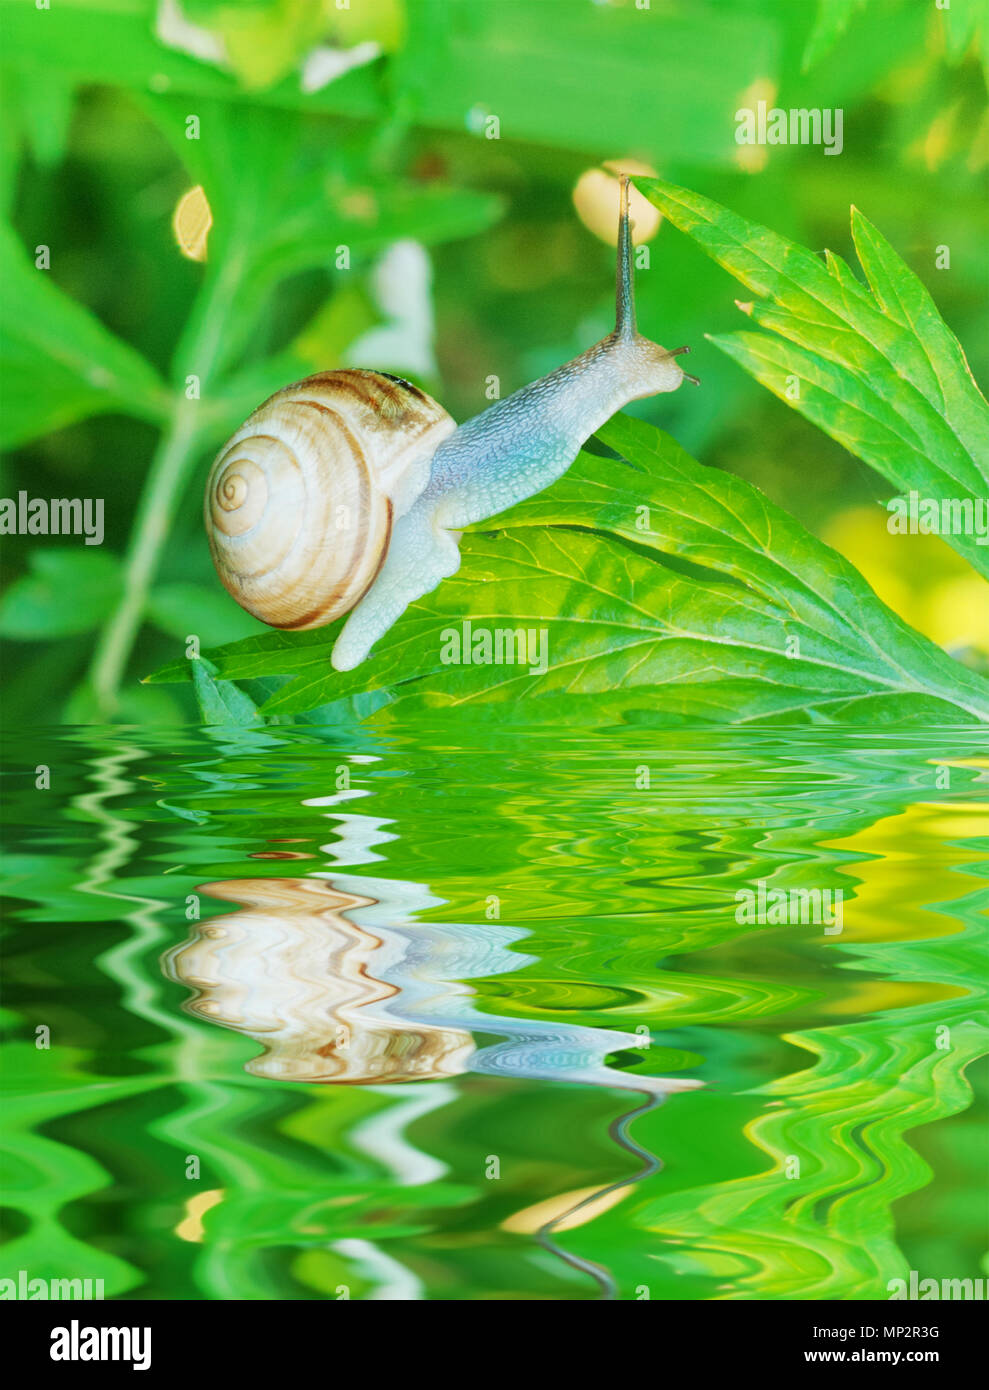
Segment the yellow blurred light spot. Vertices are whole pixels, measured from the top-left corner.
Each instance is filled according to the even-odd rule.
[[[737,104],[738,109],[747,108],[755,109],[760,101],[764,101],[769,108],[775,104],[778,90],[777,85],[770,77],[763,76],[755,79],[739,96]]]
[[[405,43],[408,24],[405,0],[375,0],[371,3],[356,3],[344,5],[331,0],[323,0],[322,9],[328,21],[333,41],[349,48],[366,41],[375,41],[387,52],[398,51]]]
[[[761,172],[768,163],[768,149],[765,145],[749,144],[737,145],[734,157],[735,164],[745,173],[753,174]]]
[[[603,167],[589,169],[582,173],[573,191],[572,198],[578,216],[585,227],[601,240],[613,246],[617,245],[619,205],[619,173],[656,177],[656,170],[649,165],[632,158],[605,161]],[[630,190],[629,206],[632,240],[636,245],[649,241],[656,235],[662,220],[659,210],[632,186]]]
[[[934,172],[940,167],[950,150],[955,119],[960,107],[960,103],[956,103],[940,113],[933,120],[924,138],[923,145],[924,160],[928,170]]]
[[[939,537],[932,534],[899,534],[888,531],[889,513],[883,506],[851,508],[832,517],[823,532],[823,538],[857,567],[882,601],[923,634],[943,646],[966,645],[989,654],[989,582],[972,572],[965,562]]]
[[[935,636],[937,641],[949,647],[968,646],[989,652],[989,584],[981,577],[973,573],[948,578],[935,585],[924,601],[920,620],[923,630]]]
[[[885,76],[878,79],[875,88],[875,96],[889,104],[896,105],[913,101],[930,79],[932,68],[938,60],[932,59],[936,47],[943,57],[943,42],[939,45],[926,44],[920,53],[907,59],[891,69]],[[935,26],[939,31],[942,26]]]
[[[615,1205],[626,1196],[628,1188],[621,1188],[610,1191],[596,1187],[588,1187],[555,1196],[525,1208],[514,1214],[501,1223],[502,1229],[513,1233],[533,1234],[549,1223],[554,1222],[554,1230],[561,1231],[572,1229],[585,1224]],[[586,1198],[595,1198],[577,1211],[571,1210]]]
[[[173,230],[182,254],[192,260],[203,262],[207,257],[207,238],[213,222],[211,210],[202,185],[198,185],[185,193],[176,206],[172,220]]]
[[[735,109],[757,111],[759,102],[764,101],[769,109],[775,104],[778,89],[776,84],[769,77],[762,77],[757,79],[739,95]],[[768,163],[768,146],[760,144],[736,144],[734,159],[737,166],[744,172],[752,174],[761,172]]]
[[[204,1238],[203,1217],[207,1211],[221,1202],[224,1195],[223,1189],[203,1191],[188,1199],[185,1206],[186,1214],[175,1228],[175,1233],[180,1239],[190,1242],[202,1242]]]
[[[373,221],[378,213],[378,204],[373,192],[368,189],[350,189],[339,196],[339,206],[345,215],[358,221],[369,222]]]

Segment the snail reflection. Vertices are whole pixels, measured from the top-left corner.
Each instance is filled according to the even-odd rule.
[[[471,1035],[460,1029],[407,1021],[389,1014],[386,1006],[399,992],[399,986],[382,979],[394,954],[382,936],[346,917],[346,911],[371,906],[375,900],[337,889],[321,879],[275,878],[235,880],[203,884],[200,890],[215,898],[242,905],[239,911],[198,924],[195,936],[165,955],[166,973],[197,991],[184,1007],[193,1015],[256,1038],[265,1047],[262,1055],[245,1064],[254,1075],[290,1081],[366,1083],[446,1076],[462,1072],[473,1045]]]
[[[322,877],[240,879],[204,884],[200,890],[217,900],[238,904],[238,911],[198,922],[191,937],[163,957],[164,973],[195,991],[183,1008],[197,1017],[257,1039],[264,1053],[245,1065],[255,1075],[284,1081],[375,1084],[448,1077],[466,1072],[622,1087],[656,1096],[697,1086],[694,1081],[623,1074],[604,1065],[608,1054],[641,1046],[641,1037],[629,1033],[487,1014],[476,1007],[468,980],[517,970],[534,959],[511,947],[527,934],[496,921],[481,925],[423,923],[410,915],[438,901],[414,885],[343,874]],[[494,1035],[496,1042],[478,1046],[477,1034]]]

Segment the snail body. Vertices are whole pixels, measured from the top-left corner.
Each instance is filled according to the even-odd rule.
[[[221,581],[239,604],[269,625],[289,630],[319,627],[349,612],[330,658],[336,670],[357,667],[410,603],[429,592],[459,568],[458,532],[544,489],[567,470],[586,439],[628,401],[676,389],[686,377],[675,359],[688,348],[667,351],[637,333],[633,304],[627,178],[622,179],[618,248],[616,328],[583,354],[459,426],[438,403],[410,383],[384,373],[353,369],[322,372],[285,388],[264,402],[222,448],[207,479],[205,517],[211,552]]]

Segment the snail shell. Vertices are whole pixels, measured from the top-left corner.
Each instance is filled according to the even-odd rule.
[[[214,563],[225,588],[242,607],[272,627],[302,630],[325,625],[352,608],[370,587],[386,556],[394,517],[406,511],[428,482],[430,461],[439,443],[455,429],[455,422],[433,399],[402,379],[373,371],[351,369],[322,372],[282,389],[263,403],[228,441],[213,464],[206,489],[205,522]]]

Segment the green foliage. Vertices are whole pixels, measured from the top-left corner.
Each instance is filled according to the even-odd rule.
[[[851,229],[869,288],[864,287],[840,258],[829,253],[827,260],[697,194],[651,179],[636,179],[641,191],[747,288],[772,302],[739,305],[755,322],[780,336],[744,332],[712,339],[779,397],[878,470],[901,491],[918,490],[921,495],[975,501],[989,492],[989,405],[976,385],[959,342],[945,324],[925,287],[866,218],[853,208]],[[976,568],[989,577],[989,554],[973,534],[958,533],[944,538]]]
[[[292,344],[263,360],[250,352],[275,288],[291,275],[332,264],[341,244],[358,264],[404,236],[428,244],[477,233],[499,215],[497,196],[357,173],[366,163],[367,141],[358,137],[327,150],[296,115],[201,102],[199,140],[186,140],[185,103],[145,97],[145,106],[206,191],[215,222],[202,287],[174,352],[171,395],[142,357],[51,284],[45,273],[30,266],[11,229],[3,229],[0,252],[10,289],[4,298],[3,365],[11,390],[4,412],[6,443],[19,443],[96,412],[123,411],[162,425],[164,431],[113,600],[96,614],[85,602],[78,618],[61,617],[61,632],[82,631],[106,621],[92,666],[92,700],[74,703],[105,715],[120,709],[119,685],[130,645],[142,620],[174,633],[178,619],[175,588],[152,591],[150,582],[186,482],[200,459],[264,397],[286,381],[337,361],[351,339],[376,320],[365,296],[351,286],[319,306]],[[217,589],[194,604],[180,637],[193,631],[204,641],[255,629]],[[10,618],[20,637],[58,636],[53,621],[42,623],[35,603]],[[34,591],[17,585],[9,596],[13,610]],[[197,382],[195,400],[186,393],[190,378]]]
[[[848,27],[856,10],[861,10],[863,0],[817,0],[817,12],[814,24],[803,54],[803,69],[810,68],[831,50]]]
[[[220,676],[235,679],[294,674],[263,706],[264,715],[296,715],[369,690],[387,690],[391,699],[416,708],[527,701],[521,719],[558,718],[564,696],[568,717],[598,718],[616,709],[616,691],[626,711],[646,704],[652,712],[726,720],[792,717],[858,720],[989,717],[989,684],[961,667],[881,605],[857,571],[746,482],[697,464],[671,439],[642,422],[616,417],[598,438],[622,457],[616,461],[585,453],[552,489],[469,533],[460,572],[406,612],[366,663],[347,674],[333,671],[328,661],[340,624],[303,634],[267,633],[208,653]],[[513,664],[446,664],[442,655],[452,625],[468,619],[478,628],[533,631],[522,663],[515,648]],[[189,663],[175,663],[157,676],[161,681],[189,678]],[[542,628],[547,633],[545,671],[533,642]]]
[[[4,288],[0,303],[0,367],[4,380],[4,406],[0,420],[0,444],[10,447],[92,414],[120,410],[159,423],[164,417],[167,405],[163,385],[150,365],[133,349],[116,338],[94,316],[59,290],[46,271],[33,267],[11,229],[0,222],[0,274]]]
[[[30,557],[30,572],[11,585],[0,600],[0,636],[25,641],[39,641],[87,632],[97,627],[111,611],[120,588],[121,572],[119,559],[96,549],[59,549],[37,549]]]
[[[80,4],[55,6],[44,29],[17,5],[7,19],[10,41],[27,61],[49,63],[70,74],[145,89],[154,81],[204,97],[231,95],[242,85],[275,104],[385,121],[407,112],[423,125],[481,132],[485,115],[497,114],[505,136],[578,151],[622,146],[628,139],[628,110],[654,105],[657,69],[665,75],[665,145],[671,156],[721,162],[734,96],[758,75],[776,67],[778,41],[771,21],[744,4],[698,4],[664,13],[662,24],[650,23],[631,7],[613,9],[585,4],[538,3],[525,7],[524,46],[519,46],[519,6],[464,0],[408,0],[404,5],[352,4],[353,18],[343,22],[320,4],[196,5],[197,21],[227,43],[230,63],[198,62],[174,45],[165,48],[153,35],[154,2],[141,0],[113,10],[87,0]],[[362,66],[311,94],[302,90],[297,67],[320,30],[348,45],[371,40],[397,49],[386,87],[375,64]],[[588,101],[588,92],[601,93],[605,99]]]
[[[201,642],[210,645],[227,640],[233,627],[240,627],[242,636],[265,630],[260,622],[235,605],[223,589],[215,586],[178,581],[156,586],[150,593],[147,604],[147,617],[159,630],[184,643],[189,635],[195,634]]]
[[[375,257],[404,237],[435,248],[435,365],[432,306],[421,316],[426,354],[373,365],[415,377],[460,419],[484,407],[483,382],[494,371],[506,392],[559,364],[607,328],[611,254],[576,224],[569,196],[579,173],[599,160],[635,153],[679,182],[704,186],[748,224],[774,205],[781,229],[810,244],[835,234],[834,174],[873,209],[894,245],[911,247],[935,231],[952,246],[953,268],[938,302],[974,352],[982,283],[972,269],[985,236],[975,132],[984,118],[987,29],[973,0],[955,0],[946,12],[905,0],[822,0],[817,9],[777,0],[698,0],[690,5],[501,4],[494,0],[381,0],[340,10],[316,0],[184,0],[181,11],[199,37],[169,26],[155,0],[76,0],[41,12],[19,0],[0,0],[5,33],[0,141],[5,166],[0,244],[4,442],[12,449],[4,494],[105,496],[108,548],[122,557],[116,593],[97,616],[88,596],[77,624],[37,600],[36,539],[8,538],[4,624],[26,641],[10,653],[7,694],[13,716],[158,719],[195,708],[191,686],[170,695],[133,686],[133,678],[174,658],[193,632],[205,647],[224,646],[257,630],[219,591],[202,538],[199,479],[214,448],[259,401],[285,382],[343,362],[380,313],[373,294]],[[723,346],[721,273],[664,227],[638,280],[640,322],[651,335],[699,349],[704,389],[638,405],[707,463],[745,473],[815,530],[836,510],[868,500],[870,485],[823,440],[804,435],[808,458],[798,490],[783,465],[792,448],[789,416],[766,416],[757,384],[701,343],[705,331]],[[831,361],[805,320],[807,342],[778,342],[832,392],[818,422],[855,447],[887,454],[893,430],[901,468],[927,449],[953,479],[979,442],[952,405],[951,430],[937,415],[937,392],[919,362],[910,400],[845,397],[847,366],[866,372],[885,345],[856,328],[853,362]],[[760,173],[741,173],[734,110],[764,96],[785,106],[842,105],[856,137],[834,163],[812,149],[771,149]],[[205,266],[183,259],[171,231],[171,211],[191,183],[203,183],[214,215]],[[900,273],[862,222],[856,226],[870,278]],[[346,700],[347,716],[394,701],[392,681]],[[912,305],[892,303],[878,281],[874,312],[896,330]],[[291,670],[251,686],[256,701],[302,698],[280,690]],[[829,271],[852,301],[871,294],[832,256]],[[553,602],[575,604],[582,579],[563,575]],[[349,71],[312,80],[314,52]],[[580,685],[604,669],[599,653],[577,661]],[[775,381],[786,362],[753,357],[748,366]],[[947,342],[939,343],[931,372],[952,364]],[[619,562],[615,534],[601,532],[610,566]],[[539,690],[544,711],[558,695],[548,674]],[[51,270],[33,265],[38,245],[51,247]],[[733,337],[729,352],[770,353]],[[538,559],[552,540],[528,533]],[[796,312],[767,302],[753,315]],[[514,528],[497,554],[523,543]],[[635,536],[639,562],[656,555]],[[862,408],[874,406],[879,418],[863,427]]]
[[[359,266],[397,240],[410,237],[429,245],[478,234],[497,220],[502,207],[497,196],[468,189],[451,189],[387,176],[373,169],[373,150],[366,138],[353,138],[327,148],[321,133],[307,126],[301,116],[256,106],[242,110],[225,102],[199,102],[199,138],[187,139],[187,103],[177,99],[146,98],[144,103],[194,181],[204,187],[214,218],[209,254],[220,305],[213,296],[201,299],[202,330],[215,339],[218,322],[224,331],[207,365],[221,376],[243,355],[272,290],[285,278],[310,269],[334,267],[341,246]],[[193,331],[201,328],[194,312]]]
[[[202,723],[206,725],[249,725],[258,721],[258,712],[253,702],[232,682],[215,679],[216,669],[213,664],[200,657],[192,660],[192,678]]]

